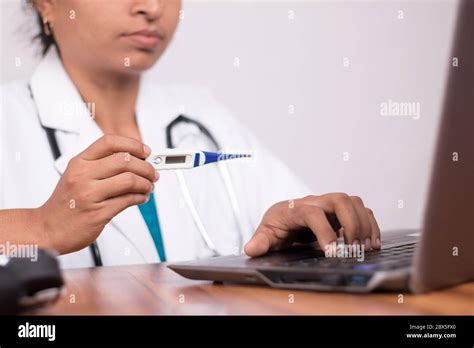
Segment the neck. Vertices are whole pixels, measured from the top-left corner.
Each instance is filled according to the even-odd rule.
[[[74,65],[63,62],[65,68],[80,94],[85,103],[94,103],[95,111],[94,120],[105,134],[115,134],[140,139],[140,136],[135,116],[135,108],[138,95],[140,79],[138,75],[122,75],[114,73],[101,71],[93,71]]]

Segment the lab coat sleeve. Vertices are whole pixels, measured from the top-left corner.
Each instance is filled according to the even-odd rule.
[[[251,183],[250,187],[253,187],[254,193],[249,192],[247,206],[252,207],[248,212],[252,228],[255,230],[265,212],[274,204],[281,201],[288,201],[311,194],[311,190],[282,160],[278,158],[267,148],[258,141],[255,136],[249,136],[249,142],[252,149],[254,149],[255,155],[253,166],[246,174],[249,175],[246,181]],[[256,203],[251,205],[251,201]]]
[[[214,123],[222,125],[219,129],[213,129],[214,134],[218,135],[220,144],[224,145],[222,150],[242,152],[249,151],[255,156],[251,159],[238,160],[227,162],[233,182],[236,187],[238,201],[242,211],[243,217],[246,221],[248,234],[243,237],[247,240],[252,236],[266,211],[275,203],[303,197],[312,193],[310,188],[281,160],[262,144],[256,136],[246,127],[241,124],[221,103],[214,110],[215,118]]]
[[[255,156],[251,159],[244,159],[226,162],[236,194],[242,217],[241,223],[244,228],[243,236],[245,241],[249,240],[254,233],[264,214],[272,205],[278,202],[302,197],[311,194],[311,190],[283,161],[279,159],[268,149],[259,140],[251,131],[251,125],[244,126],[232,113],[229,109],[217,100],[211,91],[200,86],[191,89],[188,93],[193,95],[193,99],[196,103],[190,105],[190,109],[197,111],[191,116],[196,118],[206,125],[221,146],[221,150],[230,153],[244,153],[249,151]]]

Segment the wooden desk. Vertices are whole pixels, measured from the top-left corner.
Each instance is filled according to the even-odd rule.
[[[211,283],[188,280],[176,274],[161,264],[98,268],[65,271],[66,291],[60,300],[52,306],[37,311],[31,314],[50,315],[117,315],[196,314],[308,314],[327,315],[364,314],[383,315],[396,314],[400,315],[437,314],[441,315],[454,314],[474,315],[474,282],[449,289],[416,296],[405,294],[403,304],[398,303],[399,293],[358,295],[270,289],[265,287],[230,285],[215,285]]]

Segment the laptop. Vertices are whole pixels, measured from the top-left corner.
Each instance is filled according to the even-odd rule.
[[[474,162],[474,45],[471,38],[474,28],[474,1],[466,0],[459,3],[457,28],[454,39],[453,56],[459,59],[459,66],[450,70],[431,177],[428,199],[421,231],[411,230],[382,231],[382,249],[378,251],[366,251],[363,258],[349,257],[339,257],[327,258],[315,243],[291,248],[283,251],[273,252],[259,258],[250,258],[244,255],[219,257],[169,264],[169,268],[187,278],[225,283],[259,284],[279,288],[350,292],[395,291],[408,291],[419,293],[474,280]],[[452,160],[457,155],[458,161]]]

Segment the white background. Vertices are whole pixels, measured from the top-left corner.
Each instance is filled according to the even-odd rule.
[[[184,1],[184,15],[174,41],[165,55],[151,73],[163,81],[198,83],[212,89],[216,96],[275,153],[284,160],[309,184],[316,194],[333,191],[344,191],[362,196],[368,206],[373,208],[383,229],[420,226],[431,164],[431,158],[438,122],[446,78],[451,62],[451,45],[456,16],[457,0],[428,1],[198,1]],[[1,0],[1,82],[28,77],[39,57],[38,47],[31,43],[36,23],[33,14],[21,6],[21,0]],[[384,117],[380,115],[380,103],[390,100],[404,102],[418,102],[421,106],[421,117],[418,121],[408,117]],[[22,67],[15,67],[15,57],[21,58]],[[346,56],[349,60],[349,68],[342,65]],[[344,152],[349,152],[349,161],[343,161]],[[239,58],[240,66],[234,67],[235,58]],[[403,208],[399,208],[399,200],[403,200]],[[294,114],[288,111],[294,105]]]

